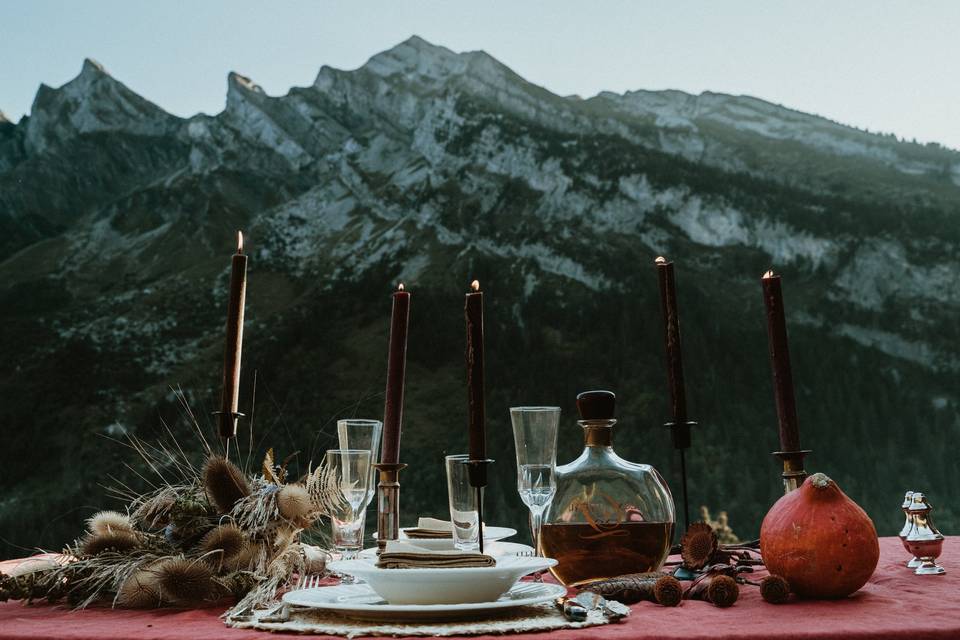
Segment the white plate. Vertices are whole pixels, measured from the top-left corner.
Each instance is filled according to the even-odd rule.
[[[551,601],[567,592],[563,585],[529,582],[516,584],[498,599],[492,602],[457,604],[407,605],[389,605],[366,584],[342,585],[292,591],[284,594],[283,601],[292,605],[339,612],[348,617],[369,620],[389,620],[393,621],[414,620],[450,620],[484,616],[492,612]]]
[[[421,547],[433,550],[453,549],[453,545],[452,538],[409,538],[406,534],[406,528],[400,529],[400,539],[404,540],[408,540]],[[484,525],[484,543],[505,539],[517,534],[517,532],[514,528],[490,526]],[[373,539],[377,539],[377,532],[374,532]]]
[[[457,604],[495,601],[505,593],[523,576],[549,568],[557,564],[556,560],[550,558],[506,556],[498,559],[495,567],[386,569],[378,568],[374,559],[361,559],[331,562],[327,567],[334,572],[354,576],[367,582],[374,591],[391,605],[404,605]]]
[[[504,541],[491,541],[485,545],[484,553],[496,558],[508,556],[534,556],[533,547],[524,544]],[[371,558],[375,559],[378,549],[377,547],[370,547],[360,552],[358,557],[363,558]],[[420,541],[411,540],[411,543],[415,544]]]

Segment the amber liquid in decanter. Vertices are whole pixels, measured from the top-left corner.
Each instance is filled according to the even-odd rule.
[[[669,489],[660,474],[650,465],[633,463],[617,456],[612,447],[615,397],[609,390],[580,393],[576,401],[581,418],[578,422],[584,431],[585,447],[579,458],[556,469],[556,493],[543,520],[538,543],[540,553],[559,562],[551,571],[565,586],[576,586],[620,575],[658,570],[669,553],[674,529],[675,508]]]
[[[540,540],[541,550],[544,556],[558,559],[558,564],[552,573],[565,585],[580,584],[630,573],[653,571],[659,569],[669,553],[674,525],[668,522],[628,522],[618,525],[615,529],[598,532],[591,524],[544,524],[541,529]],[[608,546],[615,541],[618,550],[615,555],[608,553]]]

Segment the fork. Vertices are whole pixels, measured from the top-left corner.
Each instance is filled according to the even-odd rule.
[[[319,587],[322,580],[323,580],[323,576],[316,574],[305,574],[300,576],[295,587],[291,590],[297,590],[310,589]]]

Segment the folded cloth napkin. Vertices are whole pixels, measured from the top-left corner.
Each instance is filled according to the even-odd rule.
[[[416,528],[408,528],[403,531],[409,539],[433,539],[452,538],[452,525],[450,521],[445,521],[433,518],[428,518],[420,517]]]
[[[377,567],[387,569],[438,568],[456,568],[487,567],[496,566],[496,561],[493,557],[476,552],[468,552],[457,550],[446,550],[436,551],[417,546],[413,544],[401,541],[388,541],[385,550],[378,556]]]

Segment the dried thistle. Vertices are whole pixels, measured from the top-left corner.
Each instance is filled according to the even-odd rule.
[[[164,527],[169,523],[171,510],[175,507],[177,497],[174,487],[164,487],[154,494],[134,501],[134,509],[131,518],[145,529],[156,529]]]
[[[144,608],[155,608],[162,605],[161,591],[158,574],[151,566],[133,571],[125,580],[118,591],[114,602],[118,607],[139,609]]]
[[[218,594],[216,583],[212,580],[213,576],[211,568],[206,564],[200,561],[179,557],[160,561],[154,570],[156,574],[161,598],[174,604],[183,605],[194,605],[205,600],[214,599]]]
[[[139,537],[135,533],[128,531],[107,531],[109,532],[90,535],[83,540],[80,546],[80,550],[83,555],[90,556],[94,556],[109,551],[113,551],[122,553],[130,550],[136,547],[140,541]]]
[[[228,523],[214,528],[205,534],[198,544],[198,550],[205,554],[209,554],[209,559],[217,566],[234,566],[238,557],[248,545],[242,530],[234,524]]]
[[[718,548],[718,539],[712,528],[704,522],[696,522],[689,527],[681,540],[681,557],[685,568],[694,571],[701,569],[708,563]]]
[[[114,532],[131,532],[135,531],[132,521],[127,515],[114,511],[99,511],[87,520],[87,524],[89,532],[94,535],[101,534],[106,534]]]
[[[203,468],[203,481],[207,492],[213,503],[222,514],[229,514],[236,503],[250,494],[251,490],[244,475],[238,467],[222,456],[211,456]]]
[[[763,578],[760,583],[760,590],[763,600],[772,604],[781,604],[787,602],[790,596],[791,590],[788,581],[779,575],[772,574]]]
[[[276,500],[278,509],[281,516],[294,523],[300,528],[304,528],[310,525],[313,519],[311,516],[315,510],[310,494],[304,486],[296,484],[289,484],[282,487],[277,494]]]
[[[734,578],[717,572],[708,571],[697,578],[686,591],[683,596],[684,599],[699,600],[710,602],[720,608],[732,606],[739,597],[739,586]]]

